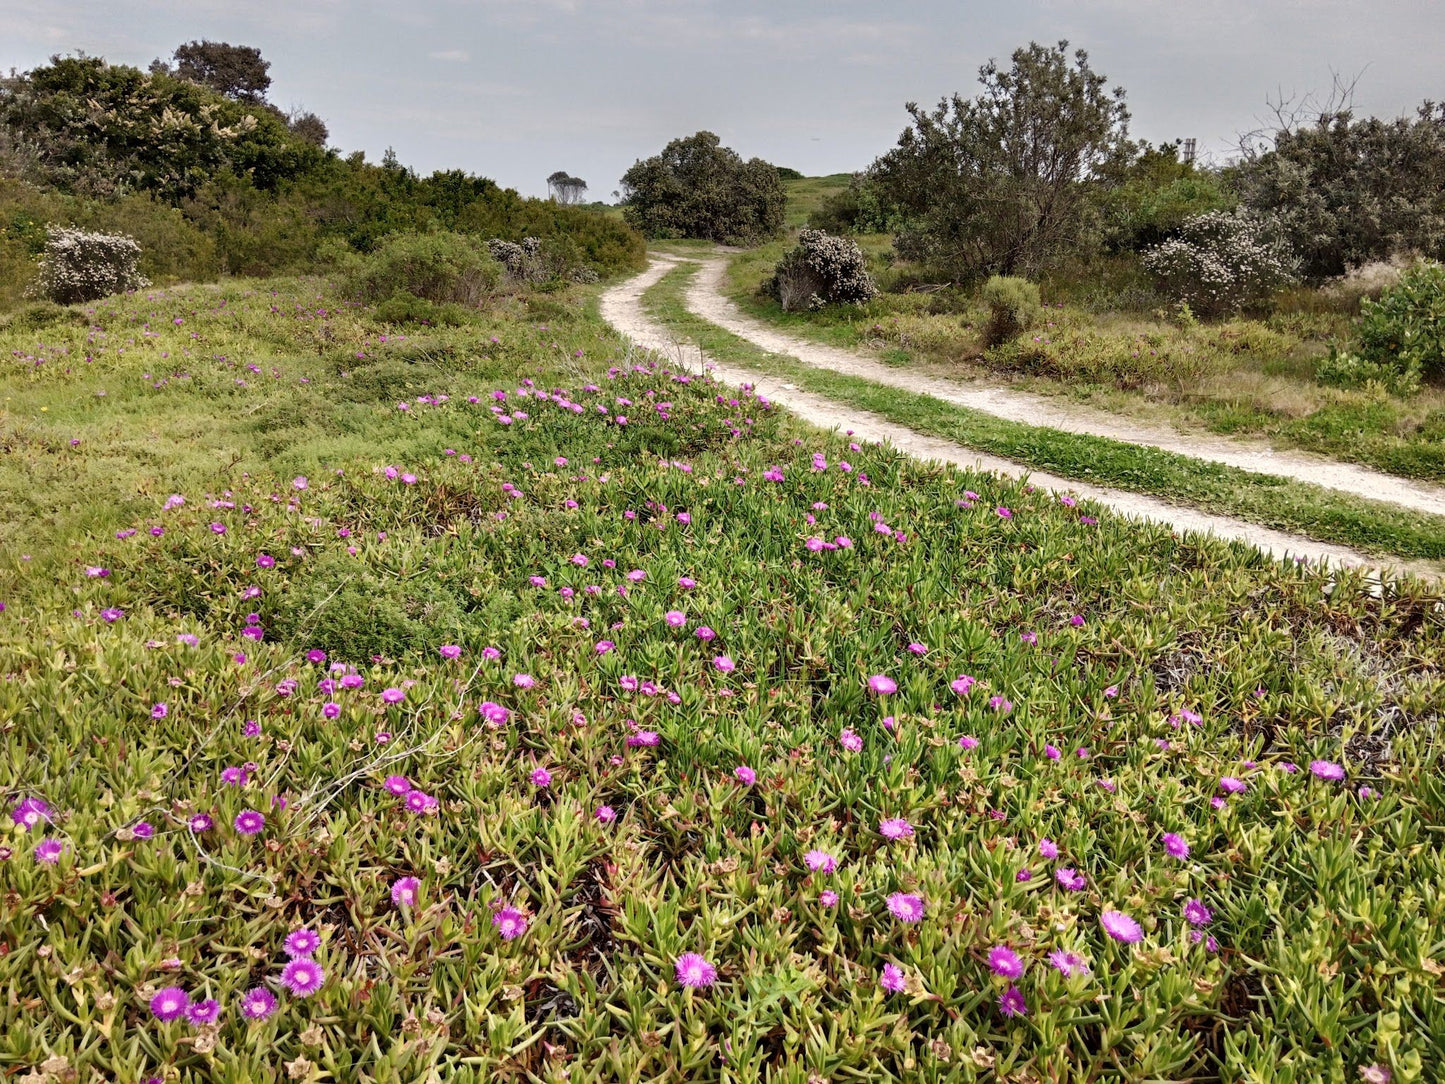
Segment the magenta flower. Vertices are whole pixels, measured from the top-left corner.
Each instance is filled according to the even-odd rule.
[[[1001,1014],[1006,1017],[1012,1017],[1016,1015],[1027,1015],[1027,1005],[1023,994],[1016,986],[1010,985],[1006,991],[1000,996],[998,1003]]]
[[[394,904],[401,907],[410,907],[415,905],[418,899],[421,884],[418,878],[411,876],[398,879],[392,886],[391,895]]]
[[[212,999],[207,999],[192,1002],[186,1010],[186,1017],[191,1024],[198,1027],[215,1023],[219,1017],[221,1008],[219,1001]]]
[[[154,833],[154,827],[148,822],[143,820],[137,822],[131,827],[131,831],[134,836],[139,839],[149,839],[153,837]]]
[[[734,662],[727,654],[714,657],[713,662],[714,668],[721,673],[727,673],[732,671],[736,668]]]
[[[497,726],[503,725],[508,721],[510,714],[507,709],[492,701],[483,701],[479,706],[479,713],[487,723]]]
[[[988,956],[989,965],[994,974],[1000,977],[1012,980],[1020,978],[1024,971],[1024,962],[1009,946],[999,945],[991,949]]]
[[[52,810],[44,800],[39,798],[26,798],[17,803],[13,808],[11,816],[14,824],[27,830],[42,821],[49,821]]]
[[[976,683],[975,678],[967,674],[961,674],[950,683],[950,687],[953,692],[959,696],[963,696],[967,695]]]
[[[439,647],[439,653],[442,658],[448,660],[454,660],[460,657],[462,650],[459,645],[446,644]]]
[[[1247,783],[1235,777],[1230,777],[1226,776],[1221,778],[1219,783],[1220,789],[1229,794],[1239,793],[1247,790]]]
[[[902,970],[892,963],[884,964],[880,981],[880,986],[889,993],[900,993],[904,991],[907,985],[906,978]]]
[[[1079,974],[1087,973],[1089,968],[1084,958],[1074,952],[1059,949],[1051,952],[1048,957],[1050,964],[1066,978]]]
[[[616,813],[614,809],[608,805],[602,805],[597,808],[594,813],[595,818],[602,824],[611,824],[616,818]]]
[[[525,933],[528,927],[528,916],[522,911],[512,906],[506,906],[494,913],[492,920],[494,926],[504,941],[511,941]]]
[[[889,695],[897,692],[897,684],[892,678],[883,674],[875,674],[868,678],[867,683],[869,690],[876,695]]]
[[[184,1015],[190,1003],[189,997],[181,987],[170,986],[162,989],[153,996],[149,1004],[150,1010],[155,1018],[164,1022],[172,1021]]]
[[[1039,843],[1039,851],[1042,857],[1052,860],[1058,857],[1059,851],[1057,844],[1049,838],[1042,838]]]
[[[682,627],[686,621],[686,617],[684,613],[680,611],[673,610],[665,612],[664,620],[667,625],[674,628]]]
[[[192,816],[188,822],[188,827],[192,833],[199,834],[208,831],[213,827],[214,821],[208,814],[198,814]]]
[[[1128,943],[1136,943],[1144,938],[1142,929],[1134,919],[1124,913],[1113,910],[1106,910],[1100,914],[1100,922],[1109,936],[1121,942]]]
[[[542,788],[549,787],[553,779],[551,774],[546,768],[538,767],[532,771],[529,777],[533,785]]]
[[[320,989],[325,979],[325,971],[313,961],[306,958],[295,958],[290,961],[283,970],[281,981],[294,996],[301,997],[309,997]]]
[[[320,945],[320,938],[316,933],[306,928],[299,928],[289,933],[283,943],[283,949],[287,956],[294,958],[311,958]]]
[[[879,833],[889,840],[894,841],[913,836],[914,830],[912,826],[905,818],[890,818],[882,821],[879,826]]]
[[[168,717],[168,706],[165,702],[155,703],[151,711],[151,718],[158,720]]]
[[[804,856],[804,862],[808,869],[814,872],[833,873],[837,867],[837,859],[828,852],[818,849],[811,849]]]
[[[734,774],[738,781],[746,786],[751,786],[755,784],[756,780],[756,774],[754,770],[746,765],[735,767]]]
[[[1332,781],[1344,780],[1346,774],[1343,765],[1325,760],[1312,760],[1309,766],[1311,773],[1321,780]]]
[[[532,675],[525,673],[514,674],[513,683],[516,687],[524,689],[529,689],[535,686],[536,680]]]
[[[47,864],[57,864],[65,848],[65,844],[59,840],[47,837],[41,840],[33,849],[34,858],[38,861]]]
[[[925,902],[920,896],[914,894],[894,893],[887,898],[887,907],[891,914],[901,922],[912,924],[921,921],[925,914]]]
[[[276,1011],[277,1001],[274,995],[264,987],[256,987],[242,995],[241,1004],[242,1015],[248,1019],[255,1021],[265,1020]]]
[[[702,956],[696,953],[685,953],[675,960],[675,972],[678,983],[684,987],[703,988],[712,986],[717,978],[716,968]]]
[[[1183,915],[1187,922],[1194,926],[1201,926],[1208,925],[1212,920],[1212,913],[1199,899],[1191,898],[1184,904]]]
[[[392,794],[398,796],[402,796],[408,793],[412,789],[409,781],[405,776],[393,774],[387,777],[384,781],[383,785]]]
[[[391,687],[383,690],[381,694],[382,701],[387,704],[396,704],[402,701],[405,697],[405,693],[401,688]]]
[[[819,902],[826,907],[833,907],[837,905],[839,901],[837,893],[831,890],[825,890],[819,894]]]
[[[654,747],[660,744],[660,736],[657,732],[649,730],[638,730],[628,736],[626,740],[627,745],[633,747]]]
[[[260,833],[265,828],[265,816],[259,812],[252,810],[244,810],[236,816],[234,823],[236,830],[240,833],[247,836],[253,836]]]
[[[1083,874],[1070,867],[1065,867],[1056,871],[1055,877],[1060,886],[1071,891],[1082,891],[1086,886],[1086,879]]]
[[[844,728],[840,734],[840,743],[847,751],[855,753],[860,751],[863,747],[863,739],[850,728]]]
[[[1179,835],[1174,833],[1163,833],[1162,842],[1167,853],[1173,857],[1181,860],[1187,858],[1190,852],[1189,844]]]

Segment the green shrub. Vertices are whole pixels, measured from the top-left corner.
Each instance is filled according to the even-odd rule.
[[[456,303],[437,303],[400,290],[374,308],[374,315],[378,320],[395,325],[458,326],[468,322],[467,309]]]
[[[1416,394],[1420,387],[1420,373],[1418,368],[1402,370],[1391,364],[1368,360],[1357,353],[1339,350],[1332,347],[1327,357],[1320,361],[1316,369],[1316,378],[1319,383],[1330,386],[1346,388],[1360,388],[1377,385],[1395,395],[1406,397]]]
[[[1438,380],[1445,376],[1445,266],[1432,262],[1422,262],[1404,273],[1396,285],[1388,289],[1376,301],[1364,300],[1361,307],[1362,319],[1359,331],[1359,354],[1365,360],[1403,374],[1415,373],[1417,379]]]
[[[150,283],[139,271],[140,246],[129,236],[62,228],[51,229],[40,264],[39,276],[31,289],[31,294],[62,304],[73,304],[142,288]]]
[[[426,301],[457,304],[474,307],[498,288],[502,271],[481,240],[457,233],[436,232],[424,234],[404,234],[391,237],[357,266],[348,277],[347,288],[365,301],[376,302],[401,292]]]
[[[989,308],[989,316],[984,332],[985,344],[991,347],[1001,345],[1036,323],[1043,309],[1038,286],[1020,277],[995,275],[987,280],[980,292],[981,299]]]

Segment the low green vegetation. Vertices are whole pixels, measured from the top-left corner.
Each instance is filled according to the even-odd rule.
[[[1361,295],[1348,283],[1326,290],[1300,289],[1281,296],[1273,312],[1205,322],[1168,307],[1128,261],[1104,262],[1093,276],[1062,273],[1045,278],[1040,289],[1045,307],[1039,325],[992,348],[988,347],[989,308],[978,291],[953,284],[921,282],[917,268],[895,259],[886,235],[857,237],[881,293],[865,303],[786,313],[763,289],[788,246],[785,240],[732,256],[725,291],[742,310],[798,335],[833,345],[869,349],[890,362],[961,379],[1008,380],[1029,391],[1072,396],[1101,407],[1227,435],[1263,438],[1280,447],[1297,448],[1428,481],[1445,482],[1445,390],[1425,384],[1414,394],[1396,395],[1380,382],[1341,388],[1321,381],[1330,367],[1332,344],[1354,342],[1357,333],[1350,314],[1359,310]],[[1358,287],[1380,292],[1382,284]]]
[[[806,389],[871,412],[916,431],[1010,458],[1028,466],[1095,484],[1153,495],[1329,542],[1408,559],[1445,560],[1445,519],[1351,496],[1276,476],[1264,475],[1143,446],[1020,423],[769,353],[687,311],[682,294],[697,265],[675,268],[643,296],[649,311],[672,331],[701,346],[706,353],[720,360],[789,379]]]
[[[1173,534],[993,477],[937,468],[794,425],[758,399],[632,354],[595,317],[587,288],[491,295],[457,327],[399,326],[314,278],[150,291],[77,308],[32,309],[3,330],[0,754],[0,1064],[11,1076],[250,1081],[278,1075],[360,1081],[867,1079],[901,1081],[1347,1079],[1368,1065],[1420,1082],[1444,1059],[1440,945],[1445,942],[1445,794],[1438,729],[1445,633],[1435,589],[1277,563],[1244,546]]]

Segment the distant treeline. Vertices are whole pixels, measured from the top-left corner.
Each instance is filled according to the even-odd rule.
[[[371,252],[388,235],[441,229],[515,241],[536,236],[602,274],[642,265],[642,237],[616,217],[548,200],[533,199],[458,169],[421,177],[388,154],[380,165],[324,147],[325,126],[309,112],[289,118],[249,88],[228,95],[157,62],[149,72],[89,56],[58,57],[32,71],[0,80],[0,304],[13,303],[30,276],[50,225],[72,225],[133,235],[143,248],[142,270],[154,281],[211,279],[223,274],[257,275],[310,269],[344,251]]]

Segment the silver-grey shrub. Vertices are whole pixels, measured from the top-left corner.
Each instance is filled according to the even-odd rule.
[[[1298,261],[1274,223],[1245,210],[1207,212],[1187,220],[1177,236],[1148,251],[1143,258],[1144,267],[1154,275],[1161,287],[1200,316],[1219,316],[1261,303],[1277,290],[1298,281]]]
[[[39,276],[30,291],[32,295],[63,304],[83,302],[145,287],[150,283],[139,271],[141,248],[131,236],[52,226],[40,262]]]
[[[827,304],[842,303],[862,304],[877,295],[878,289],[868,272],[862,251],[856,243],[848,239],[830,235],[819,229],[805,229],[800,232],[798,245],[783,256],[764,288],[765,292],[779,302],[784,311],[821,308]]]

